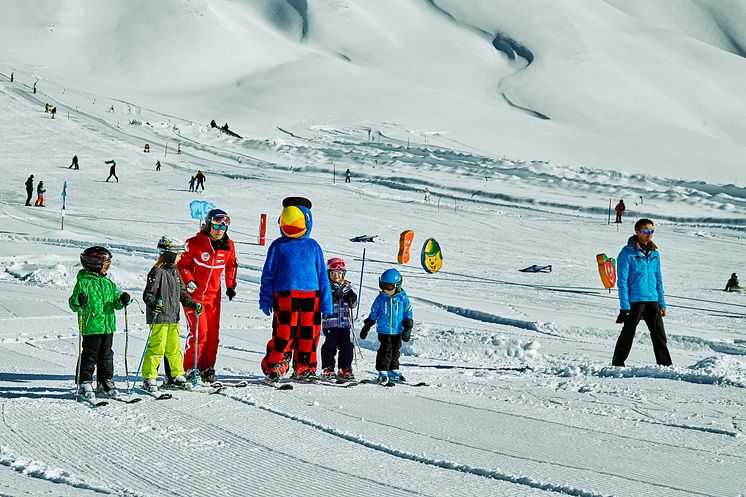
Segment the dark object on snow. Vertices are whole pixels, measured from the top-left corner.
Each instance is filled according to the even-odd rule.
[[[30,202],[33,195],[34,187],[34,175],[30,175],[27,179],[25,183],[25,185],[27,193],[27,199],[25,205],[27,206],[31,206]]]
[[[533,273],[540,272],[548,273],[552,272],[552,265],[534,265],[518,270],[521,272],[529,272]]]
[[[737,275],[736,273],[732,273],[731,277],[729,279],[726,284],[724,291],[740,291],[740,287]]]
[[[216,128],[217,126],[216,122],[213,118],[210,123],[211,128]]]
[[[350,239],[350,241],[355,242],[374,242],[374,238],[378,236],[379,235],[374,235],[370,236],[366,235],[361,235]]]
[[[74,169],[78,170],[79,168],[79,161],[77,155],[74,155],[72,159],[71,165],[67,168],[72,169]]]
[[[616,223],[622,223],[622,216],[626,209],[623,199],[620,199],[619,203],[615,206],[616,216],[615,224]]]

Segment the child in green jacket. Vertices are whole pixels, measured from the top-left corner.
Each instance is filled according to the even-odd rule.
[[[113,381],[113,354],[112,345],[116,324],[115,310],[119,310],[128,305],[131,299],[129,293],[117,291],[115,284],[106,276],[112,256],[110,251],[103,247],[96,246],[85,249],[79,257],[83,268],[78,273],[75,287],[68,301],[70,308],[78,314],[79,328],[82,335],[82,348],[77,367],[76,382],[79,386],[79,393],[90,399],[96,398],[92,384],[94,369],[97,369],[97,393],[111,397],[119,394]]]

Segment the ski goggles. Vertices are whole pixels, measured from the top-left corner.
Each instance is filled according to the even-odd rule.
[[[643,233],[647,235],[653,234],[655,231],[655,229],[643,229],[642,232]]]
[[[227,230],[229,226],[226,224],[222,224],[214,223],[215,222],[211,223],[211,228],[216,231],[227,231]]]
[[[379,283],[379,288],[380,286],[381,290],[388,291],[394,290],[396,287],[396,285],[392,283]]]
[[[230,217],[226,214],[220,214],[216,215],[210,219],[211,223],[219,224],[230,225]]]

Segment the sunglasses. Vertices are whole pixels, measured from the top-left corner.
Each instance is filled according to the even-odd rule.
[[[344,276],[346,271],[344,270],[331,270],[327,273],[331,276]]]
[[[222,230],[223,231],[227,231],[229,225],[225,224],[211,223],[211,225],[212,229],[218,231]]]
[[[647,235],[652,234],[655,232],[655,229],[643,229],[642,232],[643,233]]]

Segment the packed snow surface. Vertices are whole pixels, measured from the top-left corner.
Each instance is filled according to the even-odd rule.
[[[746,211],[743,165],[746,158],[746,7],[737,0],[475,1],[438,0],[318,1],[0,1],[0,414],[0,495],[125,496],[229,495],[624,496],[746,496],[746,294],[721,291],[732,271],[745,279]],[[250,380],[250,385],[217,393],[175,392],[175,399],[93,407],[74,401],[74,374],[78,348],[78,321],[67,305],[84,247],[102,243],[115,253],[109,277],[139,301],[162,234],[187,239],[199,229],[188,208],[194,199],[209,201],[230,213],[239,262],[237,298],[223,301],[217,376],[226,381]],[[328,257],[344,257],[355,290],[362,288],[357,332],[378,290],[376,277],[388,267],[398,267],[414,308],[415,332],[402,349],[401,368],[413,385],[337,387],[299,384],[289,393],[258,384],[272,321],[258,310],[258,287],[267,247],[258,244],[260,214],[267,213],[269,242],[279,234],[275,223],[285,196],[311,198],[315,237]],[[619,327],[617,289],[603,290],[595,258],[600,252],[615,258],[641,217],[654,218],[669,311],[665,321],[673,367],[656,367],[648,331],[641,324],[626,368],[609,365]],[[137,301],[119,313],[114,343],[116,382],[123,390],[131,382],[149,332]],[[354,367],[357,378],[374,378],[377,341],[373,333],[359,344]],[[420,246],[432,236],[444,250],[443,270],[429,275],[419,265]],[[46,186],[46,207],[26,207],[23,183],[31,173]],[[399,233],[415,231],[412,262],[396,265]],[[609,209],[622,197],[628,208],[621,225],[608,224]],[[200,169],[207,175],[204,192],[188,192],[188,181]],[[518,272],[531,264],[552,264],[552,273]],[[107,181],[109,159],[116,159],[119,182]],[[239,138],[210,127],[210,119],[229,125]],[[371,244],[350,242],[357,235],[376,236]],[[43,109],[47,102],[58,108],[54,121]],[[68,168],[72,155],[80,158],[80,171]],[[64,219],[61,194],[66,181]]]

